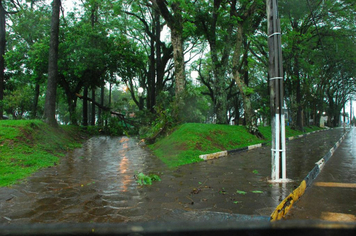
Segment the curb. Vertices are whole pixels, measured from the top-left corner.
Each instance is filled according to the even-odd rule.
[[[312,183],[316,178],[323,168],[328,160],[329,160],[339,146],[345,138],[349,131],[348,129],[343,135],[327,153],[317,162],[316,162],[314,167],[307,175],[298,187],[279,204],[276,208],[271,215],[270,220],[271,222],[276,221],[282,219],[289,211],[292,207],[295,202],[300,199],[308,187],[310,187]]]
[[[244,151],[250,150],[264,146],[265,146],[270,142],[264,142],[266,143],[261,143],[252,145],[245,147],[229,150],[208,154],[204,154],[199,156],[200,159],[206,160],[210,160],[215,159],[226,156],[230,154],[239,152]],[[322,130],[312,131],[312,132],[291,137],[285,139],[288,141],[295,139],[304,137],[308,135],[323,131],[330,130],[328,129],[324,129]]]

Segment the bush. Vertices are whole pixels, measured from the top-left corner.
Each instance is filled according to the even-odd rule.
[[[116,136],[120,136],[124,134],[124,127],[123,121],[115,117],[110,117],[108,121],[108,125],[104,128],[104,132],[111,135]]]

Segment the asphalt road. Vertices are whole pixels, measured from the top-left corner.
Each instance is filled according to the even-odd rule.
[[[356,222],[356,131],[353,127],[343,142],[335,152],[331,159],[328,161],[323,169],[311,186],[302,197],[293,207],[285,219],[292,220],[302,220],[306,219],[313,220],[339,221],[344,222]]]
[[[6,188],[0,188],[0,224],[67,223],[116,223],[139,222],[175,222],[182,221],[199,222],[249,220],[268,221],[270,215],[277,205],[294,189],[313,167],[318,160],[339,140],[343,133],[343,129],[334,129],[313,134],[287,142],[287,177],[295,181],[287,184],[270,184],[268,181],[271,169],[271,151],[269,146],[238,153],[222,158],[169,169],[145,148],[140,146],[137,140],[126,137],[93,137],[80,148],[68,153],[57,166],[41,170],[19,184]],[[153,173],[161,176],[161,181],[148,186],[140,186],[134,178],[141,172],[145,174]],[[336,180],[332,182],[346,182],[346,180]],[[334,209],[329,212],[339,212]],[[321,190],[326,188],[317,187]],[[349,191],[354,189],[343,189]]]

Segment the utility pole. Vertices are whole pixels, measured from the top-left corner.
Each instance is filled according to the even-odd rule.
[[[274,182],[281,182],[287,180],[286,175],[286,150],[285,133],[284,100],[283,75],[281,40],[281,36],[280,21],[278,17],[278,7],[277,0],[266,0],[267,10],[268,34],[269,58],[269,73],[270,101],[271,118],[272,136],[272,163],[271,180]]]

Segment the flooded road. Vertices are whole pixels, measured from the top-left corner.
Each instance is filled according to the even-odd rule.
[[[14,223],[39,222],[45,223],[56,222],[123,222],[128,221],[127,215],[132,220],[140,220],[143,214],[139,206],[142,202],[134,176],[136,173],[145,172],[147,165],[158,170],[156,162],[161,162],[153,157],[144,149],[139,147],[135,140],[124,137],[93,137],[85,143],[81,149],[77,149],[67,155],[58,166],[52,167],[35,174],[22,183],[11,188],[4,188],[0,189],[2,222]]]
[[[286,184],[271,184],[267,181],[270,175],[271,150],[268,146],[232,155],[222,158],[169,169],[145,148],[140,146],[136,139],[125,137],[92,137],[82,147],[67,154],[57,166],[45,169],[33,175],[23,182],[10,188],[0,188],[0,224],[47,223],[105,223],[163,221],[201,221],[214,219],[223,220],[250,219],[247,215],[259,220],[268,220],[273,210],[300,182],[313,167],[315,162],[321,158],[342,135],[342,129],[321,132],[288,142],[287,147],[287,177],[297,182]],[[161,177],[161,181],[148,186],[139,186],[134,177],[141,172],[145,174],[155,173]]]

